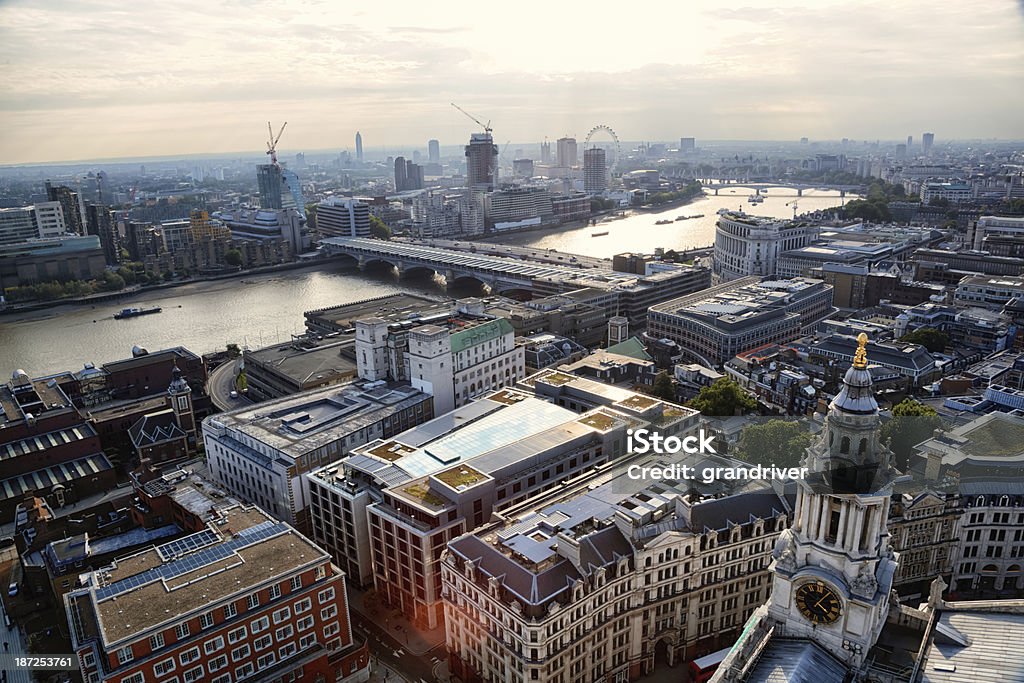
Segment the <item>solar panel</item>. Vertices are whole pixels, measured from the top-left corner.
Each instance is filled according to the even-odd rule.
[[[158,546],[157,550],[163,560],[167,561],[175,559],[183,555],[216,543],[220,540],[220,536],[214,531],[210,529],[205,529],[201,531],[171,542]]]
[[[289,528],[281,522],[269,520],[239,532],[235,537],[203,550],[192,552],[177,559],[166,562],[160,566],[115,582],[96,591],[97,601],[102,601],[159,580],[169,580],[207,566],[232,556],[239,550],[286,532]]]

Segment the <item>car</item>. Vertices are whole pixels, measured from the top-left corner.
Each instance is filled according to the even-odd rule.
[[[238,398],[239,395],[237,391],[233,390],[229,393],[230,398],[234,399]]]

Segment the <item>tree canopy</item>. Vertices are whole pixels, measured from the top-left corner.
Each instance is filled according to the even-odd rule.
[[[651,391],[652,395],[665,400],[674,401],[676,395],[674,381],[667,371],[663,370],[656,377]]]
[[[901,337],[901,341],[905,342],[918,344],[933,352],[943,352],[949,343],[949,335],[943,331],[933,328],[923,327],[912,331]]]
[[[944,424],[934,408],[907,397],[892,409],[892,418],[880,429],[880,440],[887,444],[893,452],[898,467],[905,468],[909,462],[909,458],[915,446],[931,437],[936,429]]]
[[[392,231],[381,219],[376,216],[370,215],[370,231],[372,236],[378,239],[389,240],[392,235]]]
[[[708,416],[721,417],[728,417],[757,409],[757,403],[755,399],[744,391],[734,380],[728,377],[722,377],[709,386],[702,387],[697,396],[689,402],[689,406]]]
[[[742,430],[737,450],[737,456],[748,462],[767,466],[772,465],[780,467],[797,467],[811,441],[811,434],[798,422],[779,419],[774,419],[763,423],[748,425]]]

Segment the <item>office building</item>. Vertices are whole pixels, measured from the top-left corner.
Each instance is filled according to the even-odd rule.
[[[88,281],[101,277],[106,269],[106,262],[99,238],[93,235],[83,236],[63,236],[45,239],[35,239],[10,243],[0,243],[0,291],[13,287],[37,284],[43,282],[79,280]],[[4,220],[3,215],[4,209],[0,209],[0,225]]]
[[[48,238],[77,233],[72,233],[67,228],[62,207],[58,201],[50,201],[46,202],[37,202],[34,206],[34,217],[39,238]],[[91,232],[89,234],[99,234]]]
[[[423,188],[423,167],[408,160],[400,156],[394,160],[394,170],[395,188],[396,192],[401,192],[411,190],[418,190]]]
[[[500,390],[394,438],[370,443],[342,461],[309,474],[314,539],[342,563],[351,581],[366,585],[372,582],[386,603],[398,607],[419,626],[433,629],[443,621],[441,559],[445,542],[488,522],[493,512],[523,503],[539,492],[559,488],[561,483],[625,456],[625,430],[633,425],[657,423],[662,434],[681,435],[695,431],[698,416],[694,411],[590,380],[548,370],[526,379],[520,388]]]
[[[428,141],[428,161],[431,163],[440,163],[440,152],[439,141],[436,139],[432,139]]]
[[[974,191],[969,183],[957,181],[944,181],[940,182],[926,182],[921,184],[920,191],[920,199],[925,205],[937,200],[943,200],[954,203],[968,202],[974,200]]]
[[[260,207],[264,209],[279,209],[290,208],[299,212],[305,220],[305,200],[302,192],[300,179],[296,173],[277,164],[262,164],[257,167],[257,178],[259,190]]]
[[[497,183],[498,161],[499,152],[490,132],[471,134],[470,143],[465,148],[467,185],[474,190],[489,192],[494,190]]]
[[[329,198],[319,203],[317,207],[316,220],[316,231],[322,237],[366,237],[370,235],[370,214],[369,205],[362,201],[349,198]]]
[[[553,214],[552,198],[550,192],[543,187],[525,186],[516,186],[490,192],[484,195],[484,211],[486,224],[492,231],[499,231],[543,224],[550,221]]]
[[[968,241],[974,250],[989,250],[988,243],[999,238],[1014,238],[1020,241],[1024,241],[1024,217],[996,216],[981,216],[968,230]],[[1012,255],[1016,256],[1022,254],[1012,254],[1004,253],[1001,255]]]
[[[114,220],[112,211],[107,206],[90,203],[86,203],[86,223],[87,233],[99,237],[107,265],[115,266],[121,263],[121,238]]]
[[[420,237],[446,237],[479,235],[484,232],[485,224],[482,194],[465,188],[455,188],[446,190],[433,190],[418,194],[412,201],[411,217],[415,234]]]
[[[0,208],[0,244],[15,244],[29,240],[55,238],[70,236],[65,222],[61,204],[56,201],[47,201],[24,207]]]
[[[80,235],[85,235],[84,205],[79,195],[70,188],[62,185],[56,186],[52,185],[50,181],[46,181],[45,185],[48,201],[55,201],[60,204],[63,215],[66,231]]]
[[[668,478],[656,481],[630,478],[625,463],[538,499],[531,509],[518,508],[506,517],[450,541],[441,563],[446,639],[451,671],[463,680],[571,681],[576,680],[631,681],[654,672],[656,666],[675,665],[730,644],[756,606],[768,596],[770,551],[789,522],[790,503],[767,486],[729,487],[722,482],[708,485]],[[722,466],[724,458],[701,456],[674,459],[665,455],[634,458],[630,466],[651,467],[685,463],[690,466]],[[675,678],[686,677],[680,668]]]
[[[546,165],[550,165],[552,160],[551,155],[551,146],[549,142],[545,139],[540,148],[541,150],[540,159],[541,157],[541,164]]]
[[[407,169],[406,158],[399,156],[394,159],[394,184],[396,192],[401,192],[407,189]]]
[[[652,306],[648,315],[648,334],[655,338],[667,338],[678,344],[686,360],[699,362],[710,367],[718,367],[740,353],[766,344],[792,341],[809,332],[834,312],[832,305],[832,287],[820,281],[804,278],[773,280],[751,276]]]
[[[355,144],[356,160],[360,163],[362,163],[364,159],[363,152],[363,145],[361,133],[357,131],[355,138]]]
[[[577,142],[575,138],[569,137],[561,137],[556,142],[556,166],[563,168],[571,168],[577,165],[578,161],[577,148]]]
[[[934,143],[934,133],[927,132],[922,134],[922,150],[923,154],[927,155],[930,153]]]
[[[691,137],[684,137],[680,139],[680,152],[685,154],[694,152],[696,150],[695,143],[695,138]]]
[[[320,339],[314,334],[293,337],[290,341],[253,350],[243,350],[243,358],[248,394],[251,399],[259,401],[283,397],[329,385],[349,382],[357,376],[353,340],[339,340],[336,333],[331,337]]]
[[[247,241],[280,241],[288,244],[291,254],[296,255],[304,253],[310,249],[311,241],[306,221],[296,208],[276,209],[262,209],[240,208],[214,212],[212,221],[203,221],[197,222],[195,218],[190,218],[190,228],[197,242],[204,235],[215,237],[222,236],[217,227],[226,227],[232,240]],[[318,209],[318,221],[320,216]]]
[[[515,177],[528,179],[534,177],[534,164],[531,159],[517,158],[513,160],[513,174]]]
[[[203,422],[202,431],[211,477],[233,495],[258,505],[276,518],[287,521],[301,529],[308,525],[307,492],[302,483],[302,473],[342,458],[353,448],[378,438],[387,438],[433,417],[432,397],[406,385],[364,382],[341,387],[330,386],[211,416]]]
[[[961,306],[973,306],[999,310],[1013,299],[1019,299],[1024,297],[1024,278],[1018,277],[995,277],[974,275],[963,278],[957,286],[954,292],[954,302]]]
[[[782,252],[807,247],[818,235],[818,227],[805,221],[794,221],[752,216],[739,211],[735,212],[722,210],[719,214],[716,229],[713,272],[717,283],[752,275],[770,276],[776,274],[777,259]]]
[[[588,193],[600,193],[605,191],[608,186],[605,150],[599,147],[592,147],[584,150],[584,191]]]
[[[72,645],[85,680],[97,683],[140,683],[171,680],[224,683],[246,679],[304,681],[354,681],[369,668],[365,645],[354,642],[343,575],[324,552],[288,525],[274,520],[257,508],[237,506],[216,511],[201,531],[113,561],[108,567],[83,574],[83,586],[65,595],[64,602]]]
[[[867,349],[870,354],[872,367],[885,368],[905,379],[901,384],[919,387],[938,378],[940,371],[935,358],[921,345],[908,343],[868,341]],[[857,338],[846,334],[831,334],[818,341],[810,344],[805,348],[808,356],[817,357],[832,365],[849,363],[855,356],[858,345]]]

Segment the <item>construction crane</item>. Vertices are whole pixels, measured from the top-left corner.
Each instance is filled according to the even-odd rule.
[[[276,146],[287,124],[287,121],[282,125],[276,137],[273,134],[271,123],[267,121],[269,138],[267,145],[268,149],[266,153],[271,156],[271,165],[278,166],[278,163],[276,155]]]
[[[792,206],[793,210],[794,218],[796,218],[798,207],[798,203],[800,198],[799,197],[796,199],[786,203],[785,206]]]
[[[451,105],[470,119],[479,125],[484,129],[485,133],[489,134],[492,132],[492,128],[490,126],[490,120],[485,124],[475,117],[467,112],[463,109],[454,103],[450,103]]]

